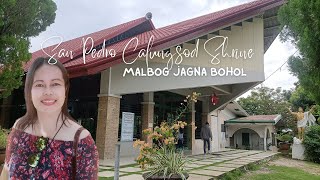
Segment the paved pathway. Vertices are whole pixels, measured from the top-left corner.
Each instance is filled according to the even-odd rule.
[[[275,155],[276,153],[260,151],[246,150],[235,150],[232,149],[228,150],[205,155],[201,155],[187,156],[191,162],[187,164],[187,170],[190,176],[188,180],[206,180],[215,178],[220,176],[227,172],[243,167],[248,164],[260,161],[264,159],[267,159]],[[144,172],[139,168],[137,164],[133,164],[120,167],[120,180],[143,180],[142,175]],[[114,170],[112,166],[100,166],[99,175],[99,179],[109,179],[113,179],[114,174]]]

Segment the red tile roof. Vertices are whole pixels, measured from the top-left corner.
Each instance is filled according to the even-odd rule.
[[[94,40],[95,46],[96,46],[100,44],[105,40],[107,40],[127,31],[132,28],[149,20],[144,17],[138,19],[115,26],[96,32],[86,35],[67,41],[61,43],[58,48],[54,49],[56,48],[57,44],[47,47],[42,50],[39,50],[33,53],[32,52],[32,57],[30,61],[24,66],[24,69],[27,70],[34,60],[39,57],[46,56],[47,56],[43,51],[47,52],[48,54],[52,56],[53,54],[57,53],[62,49],[64,49],[68,51],[72,51],[74,53],[74,57],[82,54],[82,48],[80,45],[82,42],[82,38],[87,39],[85,38],[90,37]],[[65,63],[71,60],[70,58],[55,58],[58,59],[63,63]],[[154,28],[152,21],[149,21],[150,25]],[[88,46],[91,46],[91,43],[88,43]]]
[[[194,39],[198,37],[220,29],[242,20],[248,19],[261,14],[267,10],[280,6],[286,2],[285,0],[259,0],[248,3],[223,10],[202,16],[181,22],[157,29],[156,29],[142,33],[136,36],[139,41],[138,47],[133,51],[135,47],[132,44],[127,47],[127,51],[125,53],[125,57],[129,59],[136,56],[140,49],[146,49],[150,37],[154,35],[154,40],[152,50],[162,50],[187,41]],[[82,57],[68,61],[67,59],[60,59],[65,65],[69,72],[71,77],[83,76],[85,75],[98,73],[116,64],[122,63],[122,53],[125,46],[131,38],[130,38],[108,46],[107,49],[114,49],[116,52],[116,57],[111,57],[93,58],[89,55],[86,56],[86,63],[85,65]],[[118,28],[113,27],[105,30],[96,38],[100,40],[95,40],[95,45],[98,45],[102,43],[104,39],[111,37],[111,29],[113,33],[119,33],[120,30],[124,31],[124,29],[117,26]],[[80,45],[75,41],[83,38],[81,37],[76,39],[68,41],[68,43],[63,47],[75,48]],[[32,59],[40,56],[38,51],[33,54]],[[86,35],[86,37],[96,35],[96,33]],[[55,46],[51,46],[52,49]]]

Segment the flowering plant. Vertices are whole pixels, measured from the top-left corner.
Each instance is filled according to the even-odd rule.
[[[142,169],[151,170],[148,176],[157,175],[170,176],[174,174],[177,174],[185,180],[185,165],[187,161],[183,156],[181,152],[175,152],[175,145],[177,144],[178,140],[177,136],[180,128],[184,129],[187,125],[187,123],[180,120],[188,110],[191,103],[193,102],[197,102],[197,97],[201,94],[199,93],[193,92],[192,95],[188,95],[184,101],[181,105],[176,111],[176,118],[171,122],[162,122],[160,126],[143,130],[143,134],[147,135],[149,142],[137,140],[133,146],[140,148],[140,153],[136,160]]]

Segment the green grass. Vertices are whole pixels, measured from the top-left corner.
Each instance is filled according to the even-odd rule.
[[[222,180],[236,180],[240,178],[240,177],[244,175],[245,169],[251,171],[255,171],[260,169],[260,166],[254,163],[249,163],[249,164],[244,167],[245,168],[236,169],[223,175]]]
[[[246,169],[251,171],[255,171],[260,169],[261,166],[258,165],[253,163],[248,163],[250,164],[246,165]]]
[[[114,180],[114,177],[99,177],[99,180]]]
[[[237,170],[234,170],[225,174],[222,178],[222,180],[236,180],[240,178],[243,174],[244,172],[239,169],[235,169]]]
[[[318,175],[314,175],[299,169],[299,168],[288,167],[282,166],[268,165],[267,162],[260,162],[260,164],[257,164],[251,163],[245,166],[245,168],[239,169],[226,173],[222,178],[222,180],[237,180],[241,178],[241,179],[250,180],[320,180],[320,176]],[[262,167],[266,168],[270,171],[269,172],[263,173],[259,173],[257,170],[261,169]],[[319,164],[311,163],[309,161],[308,165],[315,167],[319,167],[320,168]],[[253,174],[247,174],[244,172],[249,171],[253,172]],[[254,171],[257,171],[257,173],[254,173]]]
[[[288,167],[280,166],[268,166],[268,170],[269,169],[272,171],[270,173],[264,174],[257,174],[250,176],[246,176],[248,177],[244,179],[259,180],[286,180],[290,179],[299,180],[319,180],[320,178],[320,176],[313,175],[306,172],[297,168]]]

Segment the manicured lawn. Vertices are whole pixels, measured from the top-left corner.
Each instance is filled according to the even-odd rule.
[[[297,180],[320,180],[320,176],[314,175],[306,172],[297,168],[280,166],[268,166],[268,169],[270,169],[270,173],[262,174],[254,174],[246,177],[246,175],[245,175],[242,177],[246,179],[257,180],[290,180],[288,179]]]
[[[222,180],[320,180],[320,164],[313,163],[305,161],[295,160],[290,158],[278,157],[268,162],[264,162],[260,164],[250,164],[243,170],[238,169],[225,174]]]

